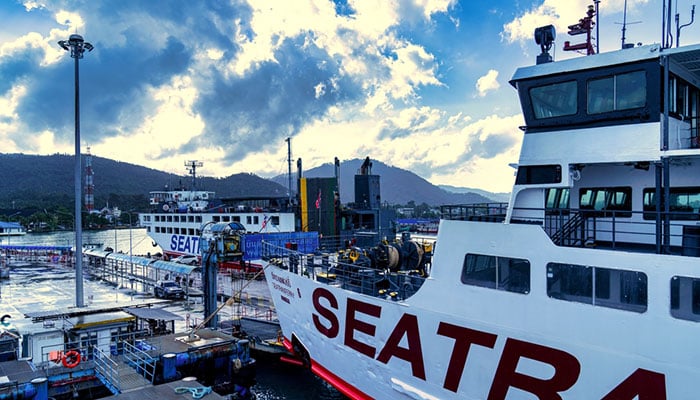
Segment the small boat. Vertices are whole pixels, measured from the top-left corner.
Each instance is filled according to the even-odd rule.
[[[517,90],[524,115],[523,140],[513,189],[508,207],[443,206],[429,278],[403,270],[393,271],[344,261],[334,255],[306,254],[264,243],[265,275],[282,329],[285,346],[304,365],[352,399],[510,399],[514,398],[567,399],[697,399],[700,348],[693,343],[700,326],[700,268],[700,141],[700,45],[673,47],[660,45],[626,46],[622,50],[553,62],[550,52],[555,35],[552,25],[535,30],[536,43],[543,49],[535,64],[517,69],[510,83]],[[592,8],[584,19],[570,29],[574,33],[588,32],[588,42],[578,46],[565,42],[565,49],[590,50]]]

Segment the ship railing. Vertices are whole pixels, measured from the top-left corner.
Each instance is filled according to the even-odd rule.
[[[444,205],[440,207],[440,215],[442,219],[453,220],[487,221],[496,222],[502,222],[505,218],[508,206],[508,203],[499,202],[497,203],[483,203],[452,205]]]
[[[700,256],[700,213],[696,211],[673,210],[669,212],[643,211],[574,209],[528,208],[514,208],[514,215],[527,215],[527,218],[513,218],[511,223],[534,224],[541,226],[555,244],[567,247],[593,247],[643,252],[652,252],[690,256]],[[532,217],[538,213],[541,217]]]
[[[100,380],[113,394],[117,394],[121,392],[121,381],[117,362],[111,358],[110,354],[104,351],[97,346],[93,346],[93,353],[95,365],[95,370]]]
[[[669,128],[668,132],[669,136],[668,145],[669,150],[675,150],[696,149],[700,148],[699,126],[700,118],[694,117],[683,116],[673,113],[669,119]]]
[[[403,300],[413,295],[425,281],[425,277],[421,276],[418,271],[399,271],[391,272],[375,266],[365,250],[359,249],[357,254],[349,256],[349,252],[318,252],[311,254],[305,254],[288,248],[275,245],[262,241],[262,251],[264,259],[268,261],[269,265],[284,269],[320,282],[367,295],[395,300]]]
[[[124,351],[123,356],[125,361],[141,375],[152,383],[154,382],[157,359],[158,358],[151,354],[156,351],[156,347],[143,340],[138,340],[133,344],[128,342],[124,342]]]

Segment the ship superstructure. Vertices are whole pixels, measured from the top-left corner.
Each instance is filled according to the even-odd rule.
[[[444,206],[429,277],[419,279],[413,271],[360,268],[333,255],[306,255],[269,245],[266,276],[288,348],[298,356],[298,361],[354,399],[634,399],[689,399],[697,397],[695,384],[700,377],[700,348],[692,344],[700,323],[700,271],[697,267],[700,252],[700,150],[698,130],[700,110],[700,45],[671,48],[655,44],[554,62],[548,54],[538,56],[538,64],[517,69],[511,81],[519,96],[525,121],[523,142],[510,202],[507,207]],[[554,32],[545,27],[537,32],[544,54],[549,47],[541,39],[554,39]]]

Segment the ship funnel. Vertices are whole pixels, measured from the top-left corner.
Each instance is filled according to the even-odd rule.
[[[534,35],[535,41],[541,48],[542,53],[537,56],[536,60],[536,64],[540,64],[552,62],[553,58],[549,52],[556,36],[556,32],[553,25],[546,25],[548,26],[539,27],[535,29]]]

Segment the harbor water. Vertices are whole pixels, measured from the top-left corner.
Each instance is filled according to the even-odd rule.
[[[47,311],[63,311],[75,307],[75,287],[74,270],[70,266],[62,265],[45,266],[33,264],[22,264],[12,268],[9,280],[0,281],[0,315],[12,314],[12,323],[22,332],[27,330],[33,324],[22,316],[28,312]],[[279,361],[277,356],[264,354],[257,357],[257,383],[253,388],[259,400],[299,400],[303,399],[336,400],[346,400],[343,395],[308,370]],[[146,234],[145,229],[135,228],[83,232],[83,241],[84,245],[95,244],[111,247],[117,252],[136,255],[156,254],[161,251]],[[87,306],[97,308],[135,304],[150,301],[151,295],[136,292],[127,288],[118,288],[86,275],[84,279],[84,295]],[[74,232],[65,231],[0,238],[0,245],[27,245],[74,246],[75,236]],[[175,302],[165,308],[181,315],[191,312],[193,320],[204,318],[200,308]],[[221,318],[230,317],[233,311],[223,308]]]

